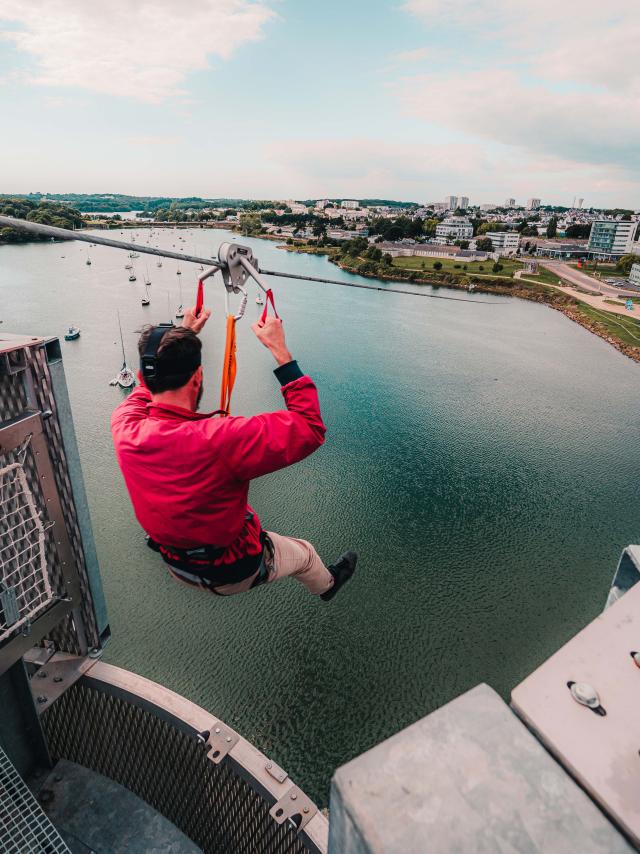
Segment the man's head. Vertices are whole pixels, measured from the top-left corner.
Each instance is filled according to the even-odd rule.
[[[155,377],[144,377],[146,385],[154,396],[173,391],[182,390],[189,392],[194,404],[193,408],[197,409],[202,394],[201,341],[192,330],[183,326],[169,328],[162,337],[156,352]],[[138,343],[140,358],[145,353],[150,335],[156,327],[148,326],[143,330]]]

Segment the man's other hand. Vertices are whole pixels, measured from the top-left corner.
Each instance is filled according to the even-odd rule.
[[[283,365],[293,360],[293,358],[286,346],[283,324],[281,319],[270,316],[267,316],[264,322],[258,321],[250,327],[258,339],[273,355],[279,365]]]
[[[211,315],[211,311],[208,309],[202,308],[199,315],[196,318],[196,309],[194,305],[193,307],[185,309],[184,313],[184,317],[182,321],[182,326],[191,329],[194,333],[198,334],[202,329]]]

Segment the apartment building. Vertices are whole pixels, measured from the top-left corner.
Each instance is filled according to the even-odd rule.
[[[473,236],[473,226],[468,218],[460,216],[453,216],[446,219],[436,227],[436,243],[441,244],[445,244],[452,241],[466,239],[470,240]]]
[[[519,248],[520,236],[516,231],[502,231],[500,232],[487,232],[484,236],[490,238],[492,242],[493,250],[502,255],[509,255],[516,254]]]
[[[638,287],[640,287],[640,262],[632,266],[629,277],[629,283]]]
[[[458,206],[458,196],[450,196],[445,199],[445,204],[448,210],[455,210]]]
[[[614,258],[619,257],[630,252],[635,234],[638,227],[638,222],[628,221],[598,220],[592,223],[588,246],[588,252],[599,258]]]
[[[463,196],[458,198],[458,207],[461,209],[466,210],[469,206],[469,198]]]
[[[526,209],[531,210],[539,208],[541,204],[541,199],[532,197],[528,200],[526,205]]]
[[[347,209],[357,209],[359,206],[359,202],[355,200],[343,200],[341,203],[341,207]]]

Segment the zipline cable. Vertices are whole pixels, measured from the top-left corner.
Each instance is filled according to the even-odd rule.
[[[222,269],[224,265],[219,260],[169,251],[149,246],[114,240],[93,234],[87,234],[73,230],[56,227],[0,215],[0,226],[24,230],[41,235],[60,239],[82,241],[130,251],[149,254]],[[384,287],[276,271],[257,269],[258,274],[315,282],[395,294],[485,305],[505,305],[503,302],[452,297],[429,293],[409,291],[392,287]],[[253,276],[259,286],[266,291],[265,286],[259,281],[259,277]]]

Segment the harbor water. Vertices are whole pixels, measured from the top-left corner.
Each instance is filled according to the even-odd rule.
[[[320,602],[291,580],[224,601],[177,585],[145,545],[113,456],[109,417],[125,392],[108,384],[122,365],[116,311],[121,313],[128,361],[135,366],[137,330],[143,323],[167,320],[180,302],[194,302],[198,267],[165,259],[159,268],[154,257],[134,259],[137,282],[129,283],[126,252],[84,244],[52,242],[0,247],[0,335],[5,332],[63,336],[69,324],[80,326],[81,338],[62,347],[113,635],[104,657],[189,697],[229,723],[281,765],[321,805],[327,805],[330,774],[339,765],[481,681],[508,697],[510,689],[602,609],[620,550],[640,538],[640,366],[547,306],[506,298],[439,289],[433,293],[471,300],[456,302],[279,279],[271,280],[292,353],[317,383],[327,427],[327,444],[302,464],[253,482],[250,499],[266,528],[311,540],[328,562],[349,546],[360,553],[359,573],[331,604]],[[240,238],[220,230],[139,229],[136,240],[213,258],[222,239],[249,242],[264,267],[359,282],[321,257],[284,252],[270,241]],[[247,319],[238,325],[238,377],[231,411],[246,415],[283,405],[270,356],[249,330],[259,311],[252,286]],[[202,408],[216,409],[224,338],[224,292],[218,276],[206,283],[206,300],[215,313],[203,332],[206,391]],[[147,270],[151,306],[141,307]],[[393,284],[425,293],[431,289]]]

